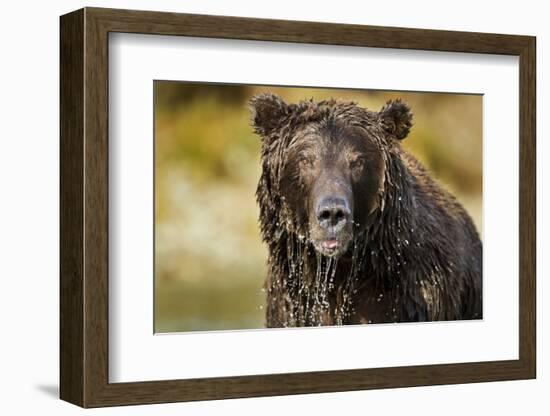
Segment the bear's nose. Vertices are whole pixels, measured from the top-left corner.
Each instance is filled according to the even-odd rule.
[[[350,218],[351,212],[346,201],[341,198],[326,197],[321,200],[317,207],[316,213],[319,224],[324,228],[334,227],[335,231],[337,231],[344,227],[344,226]]]

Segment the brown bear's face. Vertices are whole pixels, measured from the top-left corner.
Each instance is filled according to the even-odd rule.
[[[367,133],[358,128],[320,122],[311,124],[297,131],[285,155],[280,176],[280,192],[289,213],[300,227],[318,252],[327,256],[337,256],[346,251],[353,238],[354,230],[363,229],[368,217],[378,205],[379,191],[383,185],[384,171],[384,162],[378,146],[370,140]]]
[[[303,102],[297,105],[284,103],[280,98],[272,95],[262,95],[254,98],[252,102],[256,132],[264,138],[262,151],[264,174],[270,176],[270,183],[278,184],[273,190],[281,204],[278,220],[308,240],[319,254],[331,257],[338,257],[347,251],[356,233],[364,231],[369,217],[380,205],[380,199],[383,192],[385,172],[384,151],[391,141],[391,136],[396,139],[404,138],[410,127],[411,116],[407,106],[398,102],[389,104],[379,113],[369,111],[350,103],[341,103],[333,101],[317,103]]]

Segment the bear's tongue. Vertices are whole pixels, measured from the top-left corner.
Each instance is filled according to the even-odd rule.
[[[335,239],[327,239],[329,240],[324,240],[322,243],[322,247],[325,249],[331,250],[337,248],[339,244],[337,240]]]

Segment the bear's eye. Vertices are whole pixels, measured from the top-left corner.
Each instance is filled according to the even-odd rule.
[[[299,162],[300,166],[305,167],[311,167],[314,163],[314,158],[308,155],[300,155],[299,158]]]
[[[350,168],[356,171],[360,171],[364,168],[365,162],[363,158],[356,158],[350,162]]]

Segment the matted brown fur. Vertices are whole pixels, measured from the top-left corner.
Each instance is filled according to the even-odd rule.
[[[262,237],[269,250],[265,287],[267,296],[266,325],[272,327],[334,325],[368,323],[475,319],[482,318],[482,245],[472,220],[457,200],[434,181],[424,167],[401,147],[400,141],[406,137],[412,125],[412,115],[408,106],[398,100],[389,103],[379,112],[370,111],[354,103],[334,100],[288,104],[273,94],[261,94],[251,100],[255,132],[262,137],[262,172],[257,189]],[[358,154],[367,163],[358,173],[342,161],[336,173],[349,180],[354,209],[352,229],[343,238],[345,250],[333,256],[323,255],[316,244],[311,212],[311,189],[317,178],[306,179],[297,149],[303,140],[310,140],[309,151],[316,158],[346,158],[338,153]]]

